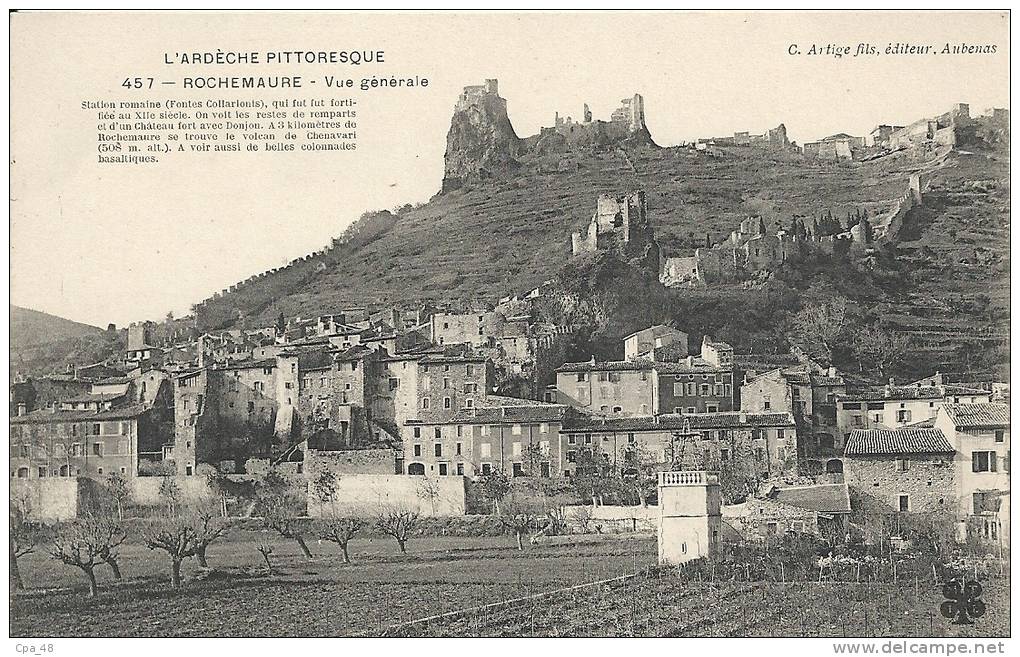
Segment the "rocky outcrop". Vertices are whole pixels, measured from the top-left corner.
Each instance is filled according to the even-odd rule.
[[[460,187],[468,180],[487,178],[516,169],[519,165],[517,158],[521,149],[521,142],[509,120],[505,100],[496,93],[495,84],[479,87],[468,87],[460,97],[448,131],[443,192]]]

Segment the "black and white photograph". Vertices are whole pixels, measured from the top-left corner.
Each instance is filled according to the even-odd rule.
[[[12,10],[9,14],[9,650],[26,656],[246,649],[229,640],[323,638],[683,638],[670,650],[762,650],[772,654],[1002,654],[1011,638],[1010,477],[1010,10],[676,11]]]

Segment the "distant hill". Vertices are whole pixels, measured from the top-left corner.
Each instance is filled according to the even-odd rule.
[[[88,335],[97,335],[103,332],[100,328],[66,319],[46,313],[17,306],[11,304],[10,308],[11,332],[11,350],[25,348],[56,341]]]
[[[112,355],[122,348],[120,335],[115,332],[111,334],[97,327],[69,320],[42,312],[10,305],[11,354],[9,366],[12,374],[37,375],[59,370],[69,364],[82,365],[94,363]]]

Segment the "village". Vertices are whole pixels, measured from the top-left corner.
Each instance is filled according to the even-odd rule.
[[[267,579],[332,543],[350,567],[351,547],[370,534],[395,540],[399,568],[412,564],[413,540],[437,541],[434,559],[449,567],[456,553],[444,541],[469,537],[457,550],[493,549],[487,538],[506,535],[516,551],[550,549],[566,561],[576,549],[597,551],[582,582],[651,575],[654,566],[683,568],[685,586],[729,571],[729,581],[831,581],[899,585],[898,564],[922,553],[927,561],[910,575],[918,597],[922,579],[940,585],[960,568],[1002,572],[1010,535],[1010,395],[1008,382],[953,377],[926,363],[914,364],[926,375],[911,381],[845,370],[794,345],[780,353],[734,349],[728,335],[695,330],[681,319],[651,322],[613,342],[612,357],[576,354],[574,336],[590,327],[550,316],[547,302],[560,293],[552,281],[499,298],[391,303],[374,298],[255,323],[221,302],[295,266],[323,272],[336,241],[321,251],[245,280],[194,306],[192,315],[107,328],[111,344],[123,339],[123,349],[109,358],[50,374],[14,375],[10,388],[11,572],[15,591],[30,585],[18,562],[44,554],[85,574],[90,599],[102,595],[96,568],[108,566],[119,583],[122,545],[167,553],[172,590],[211,577],[205,550],[233,532]],[[749,214],[727,235],[684,254],[664,252],[653,229],[647,189],[592,194],[590,218],[569,217],[575,228],[559,251],[567,265],[609,255],[671,292],[758,283],[789,263],[820,255],[850,265],[895,242],[910,213],[926,206],[927,178],[921,171],[896,180],[897,196],[882,213],[769,218]],[[972,125],[968,105],[958,104],[945,114],[904,126],[878,125],[866,139],[840,134],[798,147],[782,126],[761,133],[698,140],[682,147],[697,157],[717,157],[724,147],[787,154],[840,166],[904,153],[926,163],[952,151],[958,129]],[[581,122],[555,114],[553,126],[508,147],[565,153],[649,138],[642,97],[624,98],[609,121],[594,120],[586,104]],[[506,112],[496,79],[465,88],[454,109],[458,114]],[[459,189],[486,168],[448,153],[444,191]],[[367,241],[392,228],[398,218],[381,212],[344,239]],[[982,120],[1008,130],[1008,110],[994,109]],[[607,568],[600,560],[616,550],[634,561]],[[430,614],[448,611],[438,593]],[[229,578],[254,577],[251,564]],[[400,632],[422,629],[412,617]]]

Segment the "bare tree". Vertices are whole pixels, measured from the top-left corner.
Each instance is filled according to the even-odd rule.
[[[24,588],[19,568],[18,559],[35,551],[39,536],[33,524],[29,521],[26,507],[11,500],[10,505],[9,544],[10,551],[9,566],[9,578],[11,586],[14,590],[20,590]]]
[[[197,523],[197,547],[196,555],[199,565],[204,568],[208,567],[207,558],[207,547],[227,532],[230,526],[230,522],[221,516],[221,499],[210,499],[198,506],[195,512]]]
[[[338,479],[334,473],[324,470],[312,483],[312,491],[325,508],[323,512],[323,516],[316,524],[319,538],[336,543],[342,550],[344,563],[350,563],[349,543],[357,533],[365,527],[366,522],[353,514],[347,513],[337,507]]]
[[[303,538],[308,525],[303,519],[295,517],[296,511],[295,506],[287,495],[275,495],[265,497],[260,500],[263,519],[266,527],[275,531],[282,537],[293,540],[297,543],[305,557],[310,559],[314,557]]]
[[[273,552],[272,546],[266,542],[261,540],[256,543],[256,548],[262,556],[267,566],[269,573],[273,574],[273,569],[270,556]]]
[[[578,526],[582,533],[589,533],[590,531],[594,513],[592,508],[587,506],[580,506],[573,511],[573,519],[577,522]]]
[[[910,339],[904,334],[884,330],[876,326],[869,326],[857,331],[853,338],[853,349],[862,370],[869,369],[876,370],[881,378],[885,379],[892,368],[903,360],[906,355],[910,345]]]
[[[793,341],[808,353],[821,359],[827,364],[831,363],[835,349],[840,346],[849,328],[850,314],[850,303],[845,297],[837,296],[822,304],[812,304],[805,307],[792,317]]]
[[[130,491],[126,478],[119,473],[114,473],[107,479],[107,493],[116,506],[118,520],[123,521],[123,513],[124,505],[130,497]]]
[[[361,518],[338,515],[331,515],[320,519],[319,524],[319,537],[337,544],[341,548],[345,564],[351,562],[348,546],[353,537],[366,526],[366,522]]]
[[[536,527],[539,518],[542,514],[542,510],[539,504],[534,500],[515,492],[503,499],[500,509],[499,519],[504,528],[515,535],[518,549],[523,551],[524,547],[523,537],[531,530]]]
[[[376,526],[381,532],[394,538],[397,542],[402,555],[407,553],[406,544],[411,532],[420,520],[420,512],[404,508],[392,508],[381,512],[376,521]]]
[[[166,552],[171,560],[171,584],[174,589],[180,589],[182,584],[181,567],[184,560],[197,554],[199,547],[199,531],[196,526],[196,519],[186,514],[167,514],[148,529],[143,536],[146,546],[152,550],[160,549]]]
[[[429,502],[434,515],[437,511],[437,502],[440,497],[440,486],[437,480],[424,476],[416,482],[416,494],[418,498]]]
[[[88,579],[90,597],[95,597],[99,594],[94,569],[102,563],[110,564],[116,577],[119,573],[119,569],[116,565],[116,548],[126,539],[126,533],[112,517],[97,513],[91,513],[59,529],[50,552],[51,556],[67,565],[81,569]]]
[[[276,471],[271,471],[264,479],[256,502],[266,527],[275,531],[282,537],[293,540],[297,543],[305,557],[311,559],[313,556],[304,539],[308,523],[304,520],[298,517],[302,512],[300,503],[288,489],[286,481]]]

